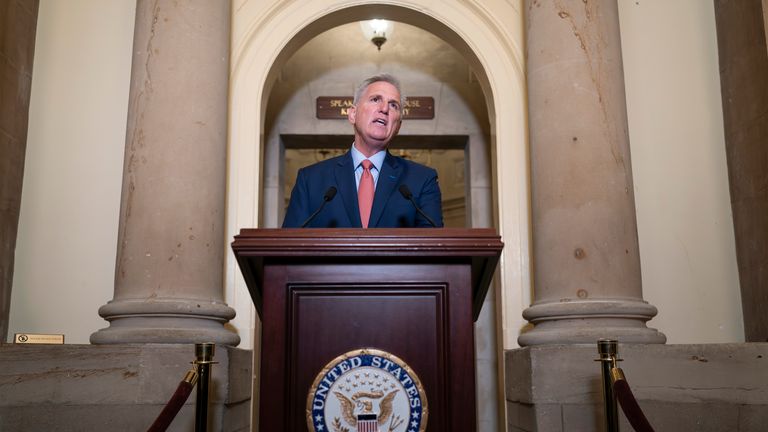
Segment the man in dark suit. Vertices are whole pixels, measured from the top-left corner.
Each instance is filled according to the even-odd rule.
[[[354,144],[346,154],[317,163],[299,170],[283,224],[283,228],[300,227],[308,221],[307,227],[372,227],[424,227],[435,226],[442,227],[441,195],[436,170],[392,155],[387,150],[388,145],[398,132],[402,121],[402,100],[399,82],[389,74],[380,74],[364,80],[355,93],[353,104],[348,111],[348,118],[354,127]],[[310,220],[310,216],[322,206],[321,210]],[[417,211],[417,206],[425,213],[427,218]]]

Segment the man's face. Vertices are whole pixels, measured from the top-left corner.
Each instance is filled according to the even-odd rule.
[[[387,82],[379,81],[369,85],[363,93],[355,106],[348,109],[348,119],[354,125],[355,135],[355,144],[359,150],[368,157],[386,148],[389,143],[399,130],[401,123],[401,117],[400,94],[395,86]]]

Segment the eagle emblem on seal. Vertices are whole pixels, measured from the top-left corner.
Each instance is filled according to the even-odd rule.
[[[394,390],[385,396],[383,391],[367,392],[364,391],[355,393],[351,398],[347,398],[343,393],[337,391],[333,393],[338,399],[342,408],[342,414],[344,421],[353,427],[356,427],[358,432],[379,432],[379,426],[385,425],[392,415],[392,404],[394,397],[399,390]],[[390,422],[389,426],[389,430],[394,430],[404,421],[398,416],[394,416]],[[378,403],[378,410],[374,412],[374,403]]]

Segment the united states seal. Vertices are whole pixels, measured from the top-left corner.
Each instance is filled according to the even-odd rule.
[[[427,424],[428,412],[427,399],[422,385],[417,375],[406,363],[396,356],[385,351],[371,348],[362,348],[342,354],[327,364],[317,375],[308,393],[306,409],[307,424],[311,432],[424,432]]]

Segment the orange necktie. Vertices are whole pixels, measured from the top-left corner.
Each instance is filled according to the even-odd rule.
[[[362,161],[363,171],[358,189],[358,196],[360,216],[363,229],[368,227],[374,196],[374,182],[372,174],[370,170],[373,165],[371,161],[367,159]]]

